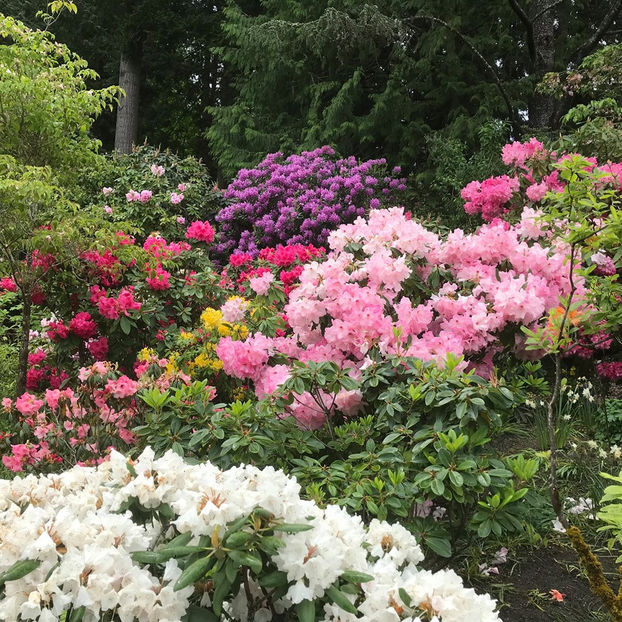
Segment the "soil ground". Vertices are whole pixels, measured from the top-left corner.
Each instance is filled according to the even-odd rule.
[[[599,599],[592,594],[587,579],[578,562],[575,552],[571,548],[550,547],[526,552],[520,561],[514,563],[508,560],[506,564],[499,566],[500,574],[490,578],[489,582],[474,586],[478,592],[485,588],[501,602],[500,617],[503,622],[605,622],[610,620]],[[614,591],[618,590],[619,576],[616,570],[615,556],[599,553],[599,558],[603,564],[607,578]],[[562,603],[554,600],[549,593],[552,588],[565,595]]]

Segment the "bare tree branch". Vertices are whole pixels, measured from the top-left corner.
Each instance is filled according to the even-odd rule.
[[[600,24],[590,39],[580,46],[577,49],[573,55],[573,61],[577,64],[597,46],[601,38],[610,27],[622,8],[622,0],[615,0],[611,5],[609,12],[605,16]]]
[[[512,9],[523,23],[527,33],[527,43],[530,59],[533,65],[536,61],[536,50],[533,31],[533,23],[535,19],[531,20],[520,5],[517,0],[508,0]]]
[[[469,47],[469,48],[494,78],[495,83],[506,105],[510,121],[514,132],[516,136],[520,135],[520,121],[511,100],[500,79],[496,71],[473,44],[459,31],[443,20],[436,17],[425,15],[416,15],[410,20],[423,20],[433,22],[441,25],[457,36],[461,41]]]

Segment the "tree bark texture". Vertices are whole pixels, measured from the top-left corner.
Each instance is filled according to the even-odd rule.
[[[117,112],[115,136],[115,151],[126,154],[131,153],[133,145],[137,142],[139,114],[140,78],[140,64],[138,55],[127,52],[123,52],[121,56],[119,75],[119,86],[125,91],[125,96],[121,98]]]
[[[530,17],[532,21],[534,56],[534,64],[533,71],[538,83],[546,73],[555,70],[555,21],[557,13],[556,9],[544,10],[552,4],[551,0],[534,0],[530,8]],[[555,109],[555,99],[551,96],[534,93],[529,104],[529,125],[534,128],[546,128],[551,127],[554,121]]]

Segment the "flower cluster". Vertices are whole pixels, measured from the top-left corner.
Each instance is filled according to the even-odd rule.
[[[387,162],[382,159],[358,163],[354,157],[337,159],[332,148],[325,146],[316,150],[284,158],[282,153],[269,154],[255,169],[242,169],[223,195],[232,203],[220,211],[216,218],[221,228],[215,251],[225,256],[232,252],[257,254],[259,249],[279,244],[312,244],[319,246],[324,244],[331,230],[345,222],[350,222],[366,213],[369,207],[379,207],[382,199],[406,188],[404,179],[393,178],[381,172]]]
[[[355,594],[343,595],[367,620],[417,620],[424,616],[449,622],[497,622],[494,600],[464,587],[460,578],[450,569],[434,573],[417,567],[424,557],[413,536],[401,526],[373,520],[368,527],[339,507],[330,505],[321,510],[314,502],[300,500],[300,485],[280,471],[244,466],[222,471],[208,463],[189,465],[171,451],[157,461],[149,448],[132,463],[117,452],[95,469],[78,467],[59,475],[0,481],[0,531],[4,534],[0,548],[0,574],[21,561],[32,561],[30,571],[6,583],[0,602],[0,619],[58,620],[70,607],[83,607],[85,620],[95,620],[113,610],[120,619],[153,622],[182,619],[190,606],[209,607],[211,600],[195,581],[176,586],[182,576],[181,564],[173,557],[161,563],[140,563],[141,551],[163,552],[173,536],[183,537],[191,547],[202,543],[204,554],[231,555],[220,538],[228,526],[247,517],[260,507],[269,525],[298,524],[307,530],[273,531],[280,544],[259,568],[254,566],[249,587],[230,588],[224,597],[227,619],[246,620],[257,583],[263,576],[279,571],[285,578],[286,593],[274,603],[264,602],[255,614],[265,620],[272,620],[272,611],[284,612],[305,600],[319,601],[321,620],[355,621],[360,618],[341,609],[327,593],[350,572],[372,580],[363,581]],[[132,499],[153,512],[166,505],[172,514],[165,525],[157,520],[136,518],[124,508]]]
[[[134,190],[130,190],[126,195],[126,200],[129,202],[137,201],[143,203],[147,203],[152,197],[154,193],[150,190],[142,190],[140,193]]]
[[[116,298],[107,296],[105,291],[97,286],[92,286],[90,301],[97,306],[99,313],[105,318],[112,320],[118,319],[121,314],[129,317],[129,311],[141,309],[141,303],[135,300],[133,294],[134,288],[130,286],[121,290]]]
[[[520,212],[528,201],[534,204],[541,202],[548,192],[560,192],[565,187],[555,167],[571,156],[566,154],[559,156],[554,152],[547,151],[542,143],[534,138],[524,143],[516,142],[505,145],[502,151],[502,159],[505,164],[513,168],[513,176],[504,175],[487,179],[483,181],[472,181],[462,189],[461,195],[465,202],[465,211],[470,214],[480,214],[484,220],[489,222],[496,218],[505,217],[512,211]],[[587,158],[589,171],[598,168],[600,178],[598,182],[600,186],[609,185],[620,189],[621,183],[622,163],[609,163],[599,167],[595,158]]]
[[[26,389],[36,391],[48,387],[54,389],[58,389],[69,377],[66,371],[57,367],[49,362],[47,355],[40,347],[28,355],[28,369],[26,377]]]
[[[203,242],[208,244],[212,242],[214,239],[215,232],[211,225],[206,220],[205,222],[199,221],[195,221],[186,229],[186,238]]]
[[[523,237],[520,228],[498,222],[483,226],[476,233],[468,235],[457,229],[444,240],[418,223],[407,218],[402,208],[372,211],[368,220],[358,219],[353,224],[343,225],[329,237],[330,250],[324,262],[313,261],[306,264],[284,310],[294,335],[269,339],[257,333],[243,344],[222,339],[217,350],[226,372],[255,382],[256,389],[274,385],[264,380],[265,373],[274,378],[267,361],[276,352],[295,360],[347,362],[348,367],[363,365],[369,348],[376,347],[385,355],[396,354],[443,362],[448,353],[475,361],[485,353],[491,353],[480,372],[484,374],[499,346],[499,335],[506,329],[534,323],[558,304],[558,299],[569,291],[567,252],[563,246],[554,249]],[[583,281],[576,278],[578,296],[583,292]],[[434,281],[432,296],[427,292]]]

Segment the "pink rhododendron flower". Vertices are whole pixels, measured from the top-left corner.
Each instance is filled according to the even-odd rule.
[[[149,190],[142,190],[140,194],[139,200],[143,203],[147,202],[152,198],[153,194],[153,192]]]
[[[545,182],[540,182],[542,183],[530,185],[527,189],[526,194],[529,199],[534,202],[538,202],[542,200],[546,194],[547,190],[547,186]]]
[[[103,195],[106,196],[110,195],[113,191],[114,189],[111,187],[103,187],[102,190]]]
[[[271,272],[267,272],[262,275],[258,277],[253,277],[249,279],[249,286],[256,294],[261,295],[265,295],[269,290],[271,284],[274,280],[274,276]]]
[[[62,395],[61,391],[58,389],[46,389],[45,396],[45,400],[47,404],[51,409],[55,410],[58,406],[59,400]]]
[[[179,204],[184,199],[184,195],[180,193],[172,192],[170,196],[171,203],[174,204]]]
[[[360,390],[346,390],[342,389],[336,396],[335,400],[335,404],[342,413],[347,416],[354,416],[359,412],[363,405],[362,394]]]
[[[528,142],[522,143],[516,141],[505,145],[502,150],[502,160],[507,166],[523,167],[526,160],[536,156],[541,156],[545,154],[544,145],[533,136]]]
[[[34,414],[39,411],[44,404],[43,400],[38,399],[33,395],[29,393],[25,393],[17,398],[15,406],[20,413],[25,416],[29,416]]]
[[[220,310],[222,314],[222,321],[230,323],[236,323],[243,319],[249,302],[240,297],[236,296],[229,299],[221,306]]]
[[[160,165],[152,164],[150,168],[151,173],[155,176],[160,177],[164,175],[165,171],[164,167]]]
[[[492,177],[481,182],[477,181],[473,181],[468,184],[462,189],[461,194],[462,198],[466,201],[464,208],[467,213],[472,214],[481,213],[483,219],[489,221],[503,214],[506,205],[510,200],[515,192],[519,189],[519,181],[517,177],[510,177],[505,175],[498,177]]]
[[[123,375],[116,380],[108,379],[106,387],[115,398],[125,398],[134,395],[138,389],[138,382],[131,380],[128,376]]]

